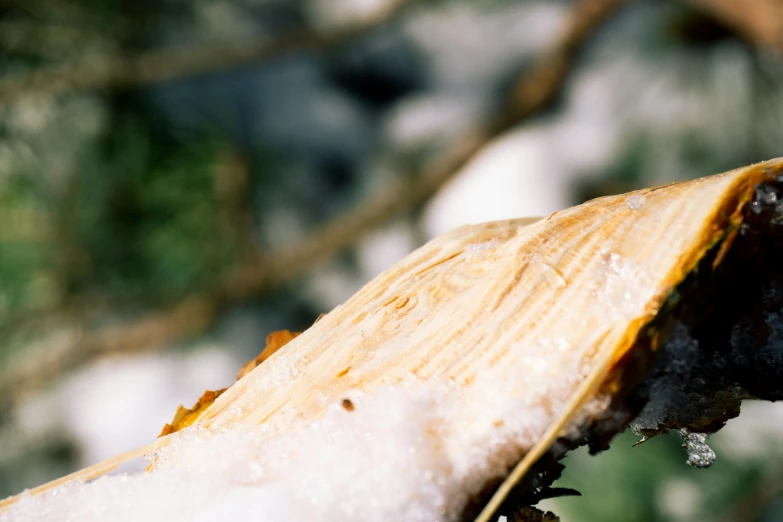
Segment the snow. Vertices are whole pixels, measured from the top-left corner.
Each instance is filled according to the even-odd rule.
[[[482,257],[487,250],[492,250],[498,247],[502,242],[497,238],[492,238],[490,240],[478,243],[467,244],[464,249],[464,252],[467,259],[477,259]]]
[[[261,520],[450,520],[443,509],[464,503],[460,477],[450,473],[450,459],[437,434],[443,429],[444,402],[426,388],[413,395],[390,389],[378,397],[352,396],[353,409],[345,408],[342,402],[331,406],[324,420],[296,427],[291,433],[274,433],[276,429],[263,426],[213,431],[195,427],[176,435],[175,440],[156,455],[153,469],[145,474],[106,476],[88,484],[71,483],[39,497],[26,496],[0,517],[1,522],[77,520],[81,521],[128,520],[162,521]]]
[[[196,426],[174,435],[171,442],[148,458],[153,462],[148,472],[105,476],[88,483],[72,482],[37,496],[25,495],[0,516],[0,522],[122,521],[171,522],[312,520],[317,521],[454,521],[469,498],[491,477],[499,475],[518,454],[520,445],[530,444],[551,421],[551,411],[528,404],[523,415],[509,404],[506,418],[500,419],[501,428],[490,436],[474,432],[476,416],[482,413],[479,402],[502,399],[505,390],[467,402],[459,387],[410,378],[399,384],[382,388],[372,395],[356,391],[348,392],[343,399],[329,405],[323,419],[305,422],[292,415],[278,415],[265,425],[207,428]]]
[[[710,435],[706,433],[691,433],[685,428],[680,428],[679,432],[683,440],[683,446],[686,450],[688,454],[687,463],[692,466],[703,468],[709,467],[714,463],[716,456],[713,450],[708,446],[707,441]]]
[[[179,404],[190,406],[205,390],[223,387],[235,380],[237,370],[242,361],[231,354],[225,343],[200,342],[190,350],[117,356],[88,365],[47,389],[26,397],[12,415],[19,434],[11,439],[18,440],[20,452],[33,441],[47,437],[72,441],[78,445],[78,466],[83,467],[91,465],[133,448],[147,444],[173,416]],[[15,452],[6,447],[5,456]]]
[[[627,204],[629,208],[634,211],[641,209],[644,204],[645,200],[644,196],[640,194],[631,194],[627,199]]]
[[[625,319],[629,320],[640,315],[646,305],[652,298],[656,290],[655,286],[649,275],[643,267],[615,252],[601,248],[601,266],[596,272],[592,289],[597,301],[603,308],[605,314],[614,319]]]

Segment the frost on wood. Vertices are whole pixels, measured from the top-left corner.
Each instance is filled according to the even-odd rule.
[[[62,520],[67,513],[79,520],[427,520],[514,520],[540,514],[520,508],[543,498],[570,493],[551,487],[562,466],[556,461],[569,449],[586,443],[597,452],[631,421],[638,433],[649,436],[671,429],[682,429],[698,463],[710,460],[702,435],[718,429],[746,397],[778,399],[783,277],[774,261],[781,258],[779,191],[783,162],[775,161],[710,178],[589,202],[536,222],[508,221],[461,228],[415,251],[251,371],[197,415],[191,427],[158,440],[144,451],[151,455],[152,469],[144,474],[103,477],[88,483],[72,482],[24,495],[0,514],[0,521]],[[102,473],[111,462],[79,476],[88,477]]]
[[[686,450],[688,455],[687,463],[692,466],[705,468],[710,466],[714,463],[716,456],[713,450],[708,446],[707,441],[709,435],[702,433],[690,433],[687,429],[683,428],[679,432],[683,440],[683,446]]]
[[[422,521],[438,520],[446,506],[465,502],[473,469],[455,470],[450,467],[454,459],[439,442],[441,433],[448,428],[449,411],[459,405],[450,394],[413,381],[400,386],[383,390],[371,397],[351,393],[352,412],[342,406],[342,402],[328,405],[326,415],[315,424],[284,420],[276,424],[212,430],[195,427],[176,434],[172,442],[153,455],[153,470],[143,474],[104,477],[85,485],[70,484],[37,497],[24,497],[7,512],[0,515],[2,522],[30,520],[60,522],[66,513],[78,521],[191,521],[246,520],[271,521],[294,520],[399,520]]]

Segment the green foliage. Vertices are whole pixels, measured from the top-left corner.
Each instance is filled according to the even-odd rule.
[[[81,169],[69,173],[67,180],[52,180],[43,173],[10,175],[0,181],[0,207],[6,220],[0,235],[0,312],[51,306],[70,295],[88,292],[148,301],[169,301],[188,291],[208,289],[232,261],[236,250],[231,234],[226,233],[224,215],[216,185],[216,161],[221,150],[219,139],[186,144],[158,143],[138,121],[131,121],[121,127],[113,138],[115,145],[108,150],[90,147],[79,163]]]
[[[47,267],[45,252],[47,247],[37,236],[25,237],[22,227],[27,228],[20,218],[25,216],[42,215],[41,203],[37,196],[36,188],[30,177],[17,174],[8,177],[0,182],[0,206],[7,222],[1,224],[3,231],[0,241],[0,312],[36,306],[42,293],[35,291],[41,289]]]
[[[208,288],[233,257],[234,247],[222,232],[220,200],[216,191],[215,178],[216,159],[220,146],[214,141],[164,147],[156,146],[139,125],[130,124],[123,129],[115,147],[86,177],[81,193],[78,235],[86,248],[92,263],[91,286],[129,297],[151,296],[157,300],[168,300],[190,290]]]

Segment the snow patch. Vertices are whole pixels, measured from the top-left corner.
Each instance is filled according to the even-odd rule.
[[[329,407],[321,420],[303,421],[294,415],[277,415],[264,425],[205,428],[196,425],[174,435],[172,441],[149,458],[154,462],[146,472],[105,476],[88,483],[72,482],[38,496],[26,495],[0,515],[0,522],[121,521],[172,522],[312,520],[317,521],[455,521],[466,504],[491,478],[504,474],[552,421],[552,404],[559,408],[572,383],[553,384],[553,403],[547,407],[510,400],[518,381],[506,380],[504,385],[491,387],[491,396],[471,397],[458,385],[441,382],[423,382],[412,377],[397,385],[385,387],[372,394],[352,390]],[[476,430],[476,418],[486,400],[504,400],[509,404],[493,431]]]

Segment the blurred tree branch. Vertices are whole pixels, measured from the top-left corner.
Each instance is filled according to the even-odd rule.
[[[755,45],[764,48],[774,49],[777,53],[783,53],[783,0],[757,0],[749,1],[727,0],[687,0],[693,5],[700,8],[738,32]]]
[[[399,0],[387,9],[352,25],[328,32],[323,32],[310,28],[303,29],[279,36],[261,40],[206,45],[176,49],[157,50],[134,56],[110,56],[101,60],[93,59],[78,63],[65,63],[25,73],[0,77],[0,103],[7,103],[33,95],[55,95],[91,89],[102,88],[137,86],[226,69],[247,63],[266,60],[305,49],[330,49],[387,24],[404,13],[409,8],[423,0]]]
[[[0,21],[0,49],[6,52],[16,52],[29,53],[49,57],[59,57],[68,55],[81,48],[89,46],[98,46],[105,47],[109,46],[109,42],[98,34],[85,28],[65,25],[48,25],[42,27],[38,24],[15,21]]]
[[[504,103],[499,105],[494,116],[467,133],[413,171],[413,176],[401,176],[361,202],[351,211],[314,230],[302,241],[267,255],[257,253],[228,273],[221,287],[212,293],[187,297],[171,308],[152,312],[138,320],[90,332],[81,324],[76,333],[58,346],[35,346],[25,350],[22,359],[7,364],[0,375],[0,408],[10,406],[27,392],[37,388],[56,377],[100,356],[149,350],[191,336],[207,328],[226,304],[248,298],[287,282],[349,246],[362,236],[395,216],[405,212],[427,200],[485,146],[503,132],[545,109],[557,98],[575,64],[578,53],[603,22],[625,0],[579,0],[573,7],[567,24],[552,46],[537,59],[533,66],[518,77]],[[264,48],[281,49],[290,44],[281,42]],[[398,163],[405,167],[405,159]]]

